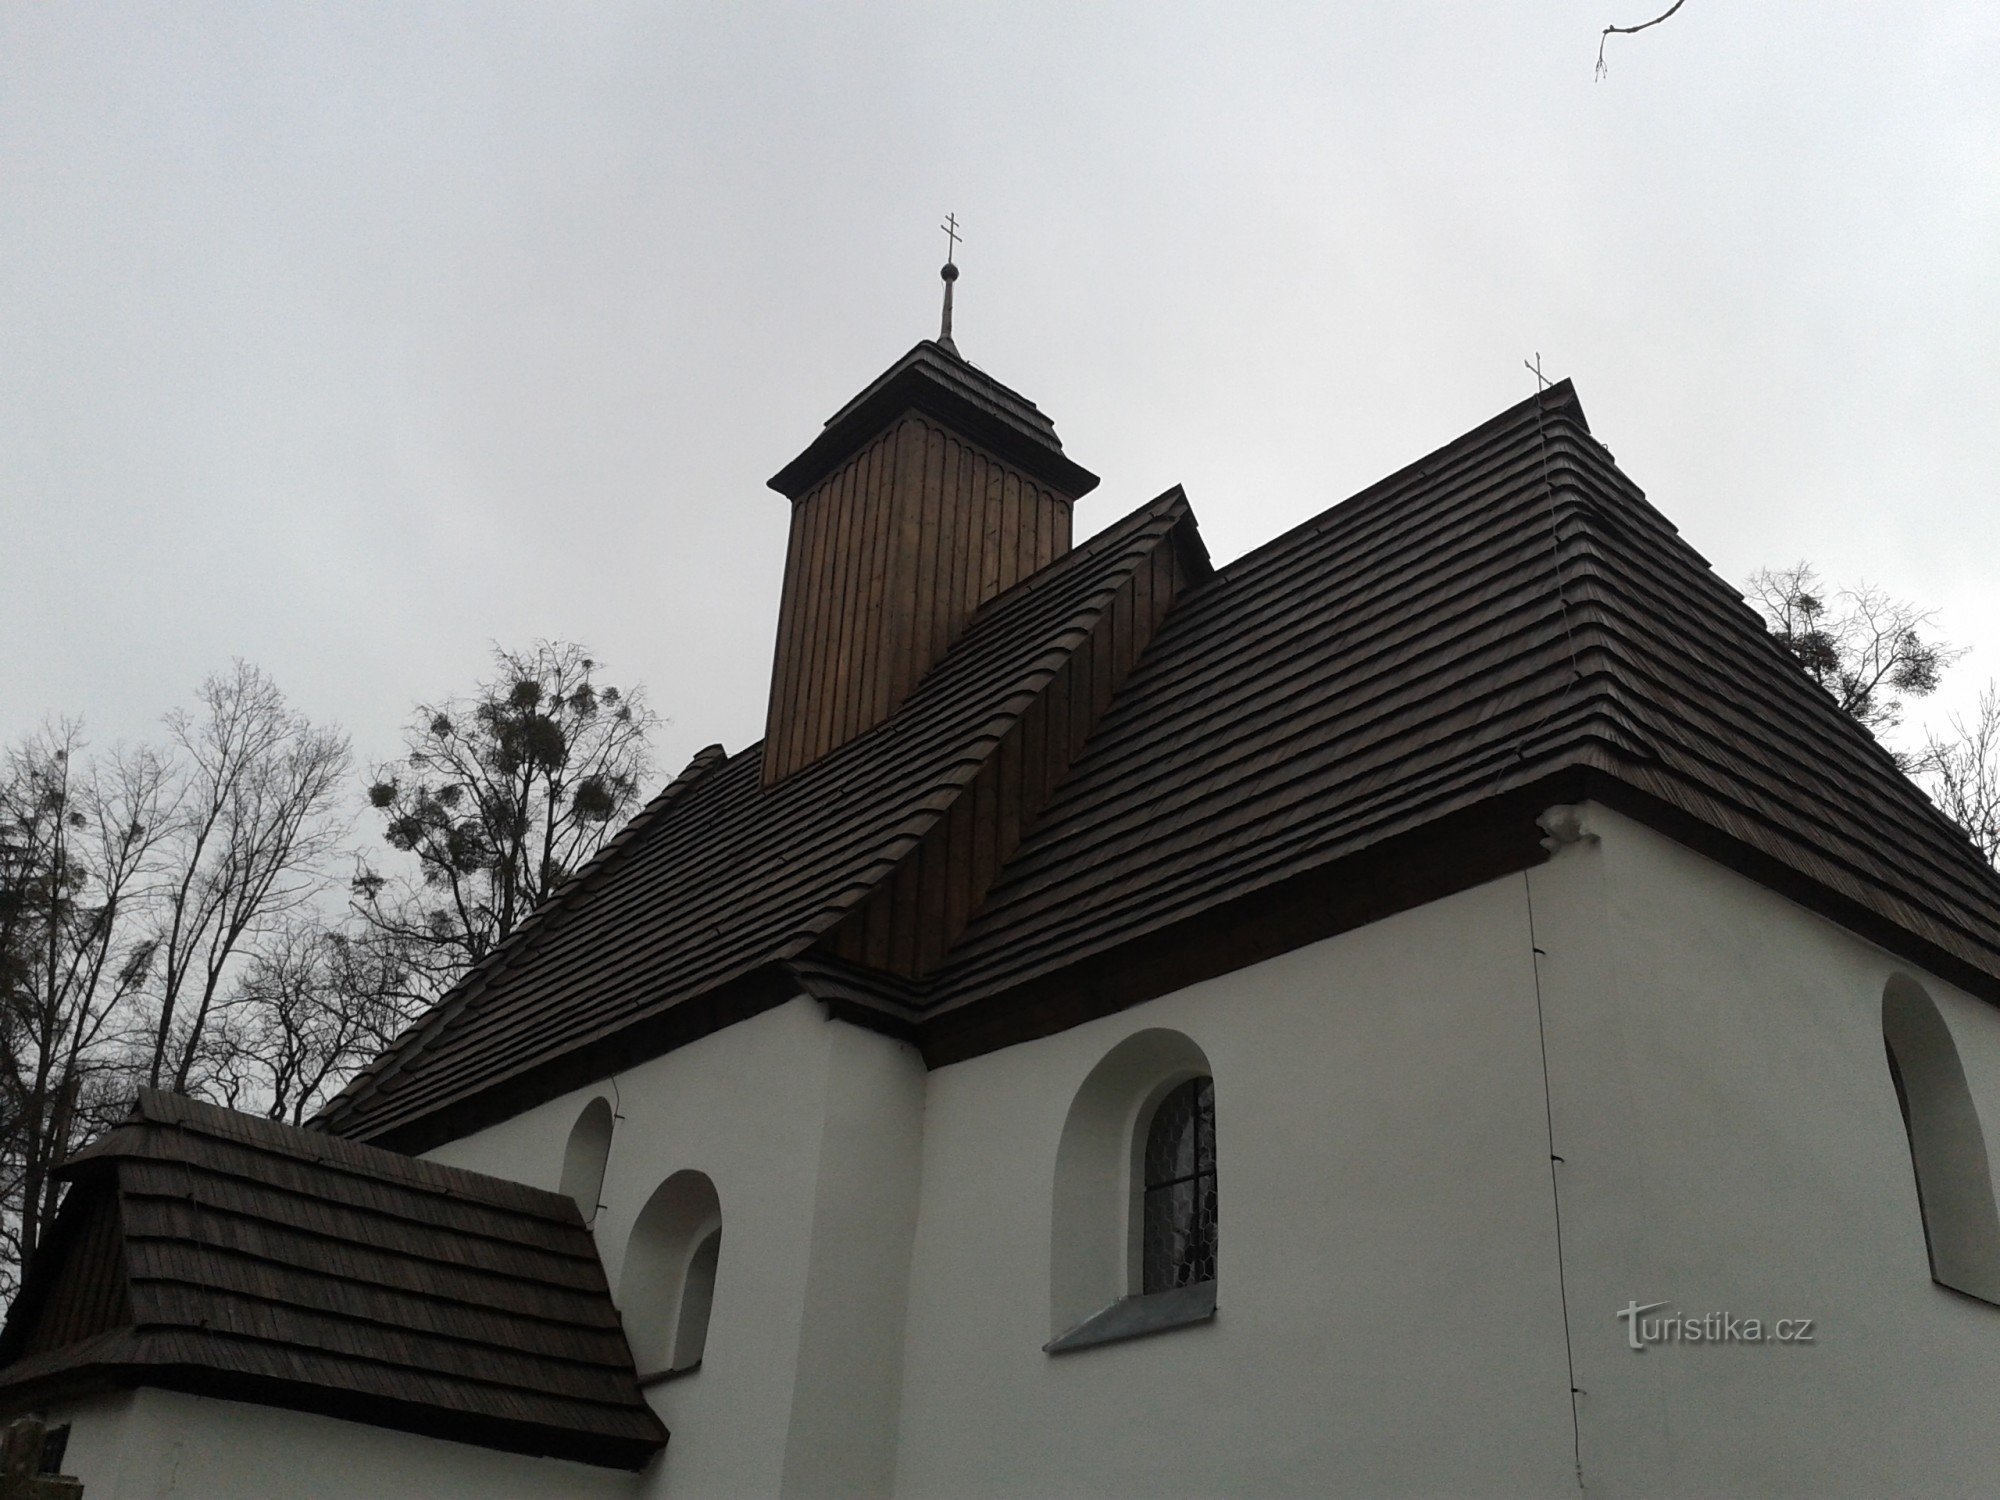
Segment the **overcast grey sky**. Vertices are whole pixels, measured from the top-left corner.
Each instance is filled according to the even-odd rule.
[[[1078,507],[1080,535],[1181,481],[1218,561],[1235,556],[1525,396],[1524,356],[1575,379],[1595,432],[1725,576],[1803,557],[1935,604],[1975,654],[1956,670],[1959,700],[2000,669],[2000,421],[2000,26],[1989,3],[1692,0],[1665,26],[1611,42],[1609,78],[1592,81],[1598,27],[1646,19],[1653,2],[1193,5],[43,5],[7,0],[0,39],[0,741],[57,712],[83,714],[99,743],[141,735],[233,655],[261,663],[308,712],[345,724],[363,761],[389,756],[412,700],[469,686],[491,640],[580,639],[666,713],[665,770],[716,738],[734,750],[761,733],[787,506],[763,484],[858,387],[935,326],[944,211],[965,223],[957,331],[965,355],[1037,400],[1102,487]]]

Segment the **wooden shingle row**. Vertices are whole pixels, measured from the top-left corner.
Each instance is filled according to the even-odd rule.
[[[54,1229],[30,1266],[0,1344],[0,1399],[10,1410],[98,1390],[143,1384],[291,1407],[517,1451],[636,1469],[661,1448],[667,1434],[644,1400],[589,1231],[569,1199],[147,1089],[127,1122],[82,1152],[64,1169],[72,1183]]]

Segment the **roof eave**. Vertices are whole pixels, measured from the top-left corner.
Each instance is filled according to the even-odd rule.
[[[1047,437],[993,409],[978,404],[942,381],[920,360],[904,362],[830,421],[818,437],[768,481],[770,487],[794,501],[903,414],[913,409],[938,420],[955,432],[1053,488],[1060,496],[1074,501],[1097,487],[1099,478],[1065,456]]]

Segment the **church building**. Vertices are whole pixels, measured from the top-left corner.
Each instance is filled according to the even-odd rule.
[[[961,356],[946,324],[866,386],[770,482],[792,509],[764,740],[704,750],[519,929],[301,1130],[158,1092],[67,1165],[68,1196],[0,1335],[0,1408],[43,1421],[87,1500],[714,1497],[1987,1495],[2000,1486],[2000,1220],[1984,1121],[2000,1119],[2000,878],[1618,468],[1560,382],[1236,560],[1211,560],[1189,497],[1174,488],[1073,540],[1075,507],[1097,487],[1035,404]]]

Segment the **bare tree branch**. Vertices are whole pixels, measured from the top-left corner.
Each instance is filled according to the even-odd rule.
[[[36,1245],[58,1202],[57,1169],[78,1142],[104,1121],[110,1100],[124,1091],[133,1002],[153,967],[144,914],[146,871],[160,833],[166,769],[150,752],[119,754],[103,767],[86,762],[80,727],[66,722],[38,732],[10,751],[0,769],[0,1284],[7,1284]]]
[[[1811,566],[1802,562],[1785,569],[1761,569],[1746,583],[1746,598],[1762,612],[1774,636],[1840,708],[1880,737],[1899,724],[1905,699],[1926,696],[1936,689],[1942,673],[1965,652],[1935,636],[1937,614],[1864,583],[1829,595]]]
[[[186,1092],[195,1082],[207,1027],[238,959],[329,883],[325,865],[343,832],[332,816],[349,763],[347,740],[292,710],[275,684],[256,668],[239,660],[230,674],[203,682],[199,717],[177,712],[166,720],[180,766],[158,868],[164,895],[158,942],[161,959],[147,1081]]]
[[[1970,723],[1958,714],[1951,717],[1948,733],[1929,732],[1924,749],[1917,756],[1913,772],[1940,808],[1960,826],[1988,863],[2000,863],[2000,683],[1990,682],[1980,696]]]
[[[1601,34],[1595,74],[1599,81],[1609,72],[1604,50],[1612,34],[1635,34],[1660,24],[1674,15],[1684,4],[1686,0],[1675,0],[1666,11],[1650,20],[1631,26],[1607,25]]]

